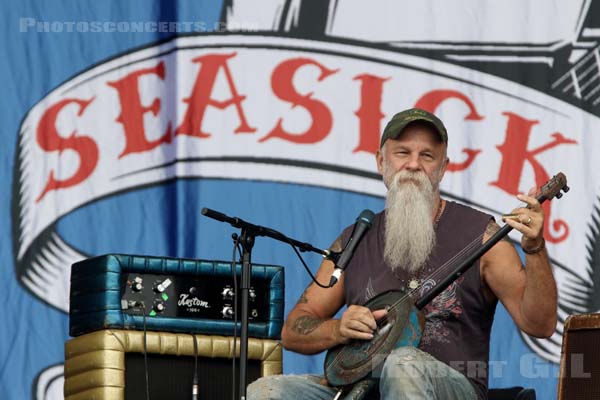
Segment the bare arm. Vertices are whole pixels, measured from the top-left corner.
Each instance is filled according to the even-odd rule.
[[[524,269],[515,248],[507,241],[500,241],[487,253],[481,259],[482,276],[486,284],[504,305],[519,328],[527,334],[538,337],[548,337],[553,335],[557,320],[557,289],[543,241],[543,210],[535,198],[528,196],[519,198],[528,203],[530,209],[520,208],[512,212],[520,215],[519,220],[507,220],[506,223],[522,233],[522,246],[524,250],[534,251],[534,254],[526,254]],[[500,227],[492,221],[486,232],[486,240]]]
[[[282,344],[287,349],[306,354],[314,354],[340,344],[346,343],[351,339],[371,339],[373,331],[376,327],[375,319],[385,315],[386,311],[380,310],[372,313],[368,308],[354,305],[347,308],[340,320],[332,318],[344,304],[344,275],[333,288],[321,288],[312,282],[301,296],[298,302],[290,312],[282,330]],[[324,259],[317,273],[317,280],[322,283],[328,282],[334,267],[333,262]],[[335,246],[342,247],[337,242]]]

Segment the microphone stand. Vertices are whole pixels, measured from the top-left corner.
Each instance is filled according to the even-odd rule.
[[[242,321],[241,325],[240,348],[240,360],[239,371],[240,377],[239,381],[240,399],[245,400],[246,396],[247,371],[248,329],[248,306],[251,272],[251,252],[256,236],[252,229],[244,226],[241,230],[241,238],[240,242],[242,247],[242,274],[240,290],[241,292],[241,315]]]
[[[228,223],[233,227],[241,229],[240,240],[242,248],[242,271],[240,292],[241,296],[241,324],[240,347],[240,357],[239,380],[240,400],[246,400],[248,349],[248,305],[251,276],[251,254],[254,244],[256,236],[266,236],[285,243],[293,245],[303,252],[310,251],[320,254],[326,257],[331,255],[329,251],[316,248],[309,244],[292,239],[272,229],[265,227],[249,223],[237,217],[230,217],[217,211],[207,208],[203,208],[200,213],[205,216],[219,221]]]

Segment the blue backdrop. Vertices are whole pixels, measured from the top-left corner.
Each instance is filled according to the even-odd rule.
[[[16,265],[16,235],[13,225],[17,216],[15,193],[19,186],[14,180],[20,131],[29,111],[54,89],[85,71],[138,49],[162,43],[176,36],[209,35],[216,29],[223,35],[228,9],[240,13],[249,7],[240,2],[202,1],[155,2],[138,0],[123,1],[44,1],[24,0],[1,5],[3,54],[0,63],[3,95],[0,100],[1,141],[0,164],[0,229],[2,239],[0,243],[0,301],[5,307],[3,327],[0,331],[0,399],[55,398],[56,394],[44,393],[39,379],[47,370],[59,371],[48,375],[58,383],[62,378],[60,369],[64,359],[63,346],[68,338],[68,314],[35,295],[19,280]],[[55,230],[71,247],[84,254],[124,253],[225,260],[230,259],[232,227],[200,216],[200,208],[207,207],[262,225],[268,226],[321,248],[327,248],[342,229],[353,221],[362,209],[382,210],[383,204],[383,186],[374,191],[315,184],[308,170],[291,170],[271,181],[263,175],[256,179],[231,173],[171,177],[117,191],[84,204],[58,218]],[[503,307],[498,305],[492,337],[490,387],[519,385],[536,387],[540,399],[555,399],[558,365],[543,359],[527,346]],[[310,280],[290,247],[266,238],[257,238],[252,261],[286,266],[286,315]],[[284,352],[284,373],[321,372],[323,355],[308,357]],[[142,25],[141,31],[131,32],[131,22],[145,23],[159,21],[191,23],[161,30]],[[297,12],[300,19],[307,13],[319,13],[324,6],[307,6]],[[316,271],[321,257],[305,253],[306,262]],[[494,66],[477,64],[473,69],[503,75]],[[267,30],[260,22],[236,18],[259,31]],[[321,37],[305,27],[301,34],[312,40]],[[292,1],[277,2],[283,11],[295,8]],[[471,188],[475,185],[466,176],[464,186]],[[100,32],[90,32],[90,27],[93,21]],[[299,147],[305,156],[310,159],[310,151]],[[284,34],[294,36],[294,29],[287,29]],[[176,78],[193,81],[194,76]],[[271,31],[279,32],[277,23]],[[440,58],[433,52],[430,59]],[[369,172],[374,174],[374,161]],[[286,20],[280,16],[281,27]]]

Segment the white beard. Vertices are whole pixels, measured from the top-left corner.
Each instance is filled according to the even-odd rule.
[[[400,268],[409,273],[413,273],[421,269],[428,259],[435,244],[435,231],[432,216],[434,207],[435,193],[431,182],[424,173],[401,171],[390,177],[384,166],[384,176],[389,186],[386,202],[385,229],[384,258],[389,267],[393,270]]]

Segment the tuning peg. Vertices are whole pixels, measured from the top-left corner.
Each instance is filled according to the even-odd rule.
[[[556,193],[555,197],[558,199],[560,199],[563,195],[560,191]]]
[[[565,187],[562,189],[565,193],[569,191],[571,189],[567,186],[563,186]]]

